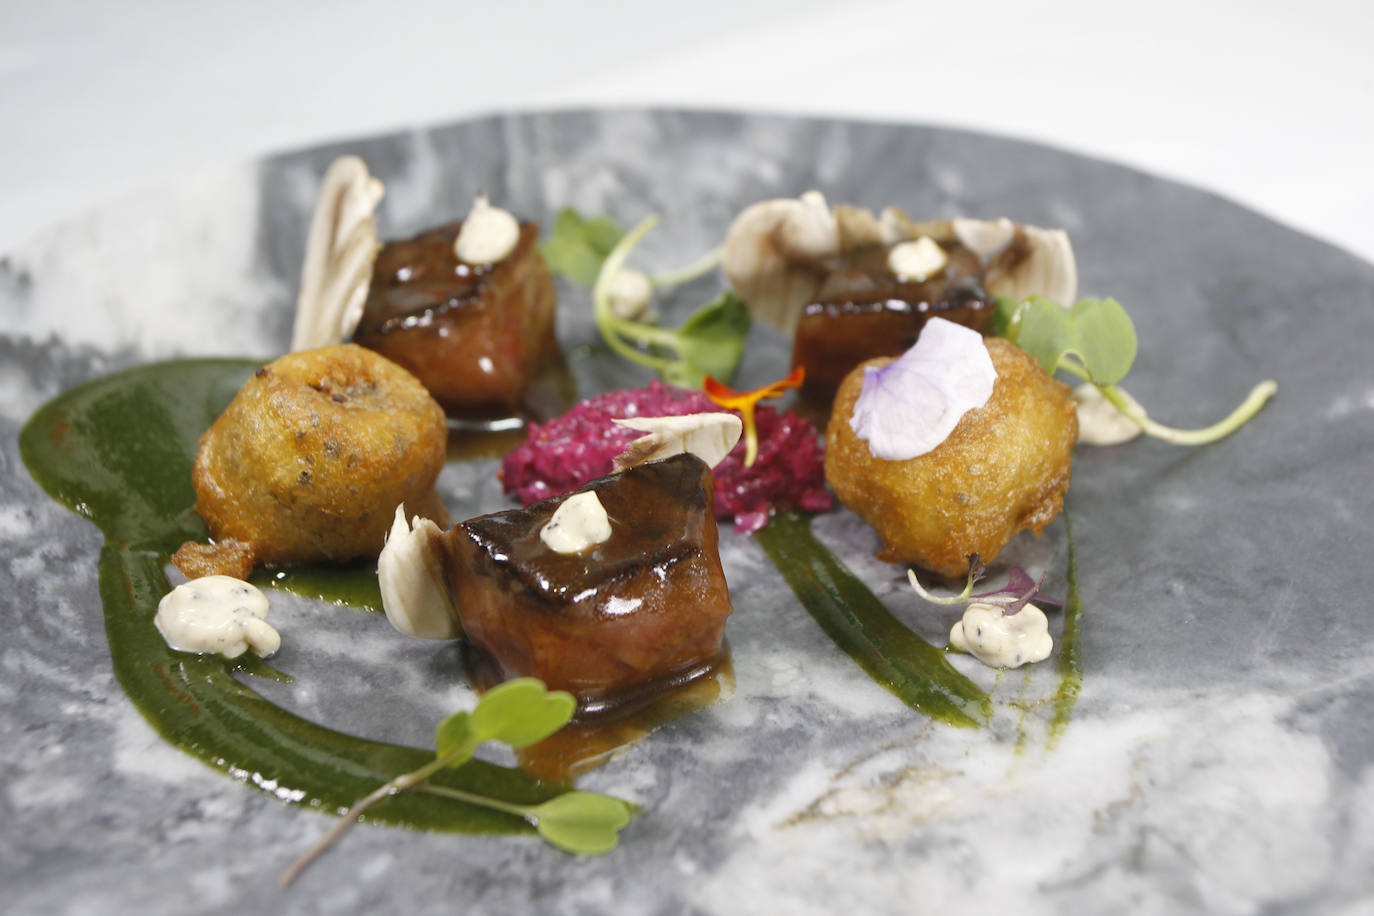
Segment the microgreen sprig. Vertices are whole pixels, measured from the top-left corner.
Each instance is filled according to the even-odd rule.
[[[539,248],[551,270],[578,285],[589,288],[593,286],[607,257],[625,235],[624,230],[607,216],[585,218],[573,207],[565,207],[557,214],[550,236]],[[718,246],[683,268],[648,277],[653,288],[663,288],[685,284],[704,275],[720,264],[724,246]]]
[[[608,796],[578,791],[568,792],[537,805],[521,805],[449,787],[428,784],[428,779],[444,768],[456,768],[471,760],[477,747],[485,741],[500,741],[518,749],[538,742],[564,727],[577,707],[572,696],[564,691],[547,691],[543,683],[536,678],[519,678],[504,683],[487,692],[472,711],[457,712],[440,722],[435,734],[436,756],[430,763],[393,779],[355,803],[311,850],[294,863],[282,877],[281,884],[287,885],[324,852],[372,806],[396,794],[412,789],[436,794],[515,815],[529,821],[547,842],[570,853],[596,855],[615,848],[619,830],[629,823],[631,808],[624,802]]]
[[[986,568],[977,552],[967,556],[969,567],[965,587],[959,594],[951,596],[936,596],[927,591],[922,585],[913,570],[908,569],[908,580],[917,594],[929,603],[948,606],[979,604],[990,604],[1000,607],[1006,615],[1015,614],[1028,603],[1033,602],[1057,607],[1062,603],[1042,594],[1040,590],[1045,577],[1043,573],[1038,580],[1033,580],[1022,567],[1012,567],[1009,572],[1007,585],[1000,589],[973,595],[973,587],[985,576]]]
[[[1239,406],[1220,422],[1201,429],[1179,429],[1155,422],[1135,400],[1116,384],[1129,372],[1138,350],[1134,325],[1122,305],[1114,299],[1081,299],[1069,309],[1042,297],[1033,296],[1021,303],[999,298],[995,326],[999,333],[1034,357],[1048,373],[1063,370],[1095,386],[1120,413],[1153,438],[1180,445],[1201,445],[1218,441],[1248,422],[1277,391],[1277,382],[1269,379],[1255,386]]]
[[[610,289],[614,277],[623,268],[630,253],[657,224],[657,217],[650,216],[626,233],[606,257],[593,287],[593,307],[598,328],[609,346],[620,356],[658,371],[670,383],[699,388],[707,375],[728,379],[732,376],[742,356],[751,318],[746,304],[733,293],[727,292],[689,317],[678,331],[618,317],[611,308]],[[689,272],[713,268],[719,255],[709,255],[691,268],[672,276],[675,283],[690,279]],[[641,350],[639,345],[673,353],[674,357]]]

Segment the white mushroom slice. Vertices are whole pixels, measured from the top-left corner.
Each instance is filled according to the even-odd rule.
[[[568,555],[581,553],[609,539],[613,533],[609,518],[595,491],[583,491],[567,497],[557,508],[550,519],[540,530],[540,540],[551,550],[557,553]]]
[[[394,523],[378,559],[378,576],[384,611],[388,620],[398,631],[415,637],[431,639],[452,639],[462,634],[445,573],[441,528],[431,520],[415,516],[412,527],[406,524],[404,507],[397,506]]]
[[[1051,230],[1023,224],[1020,228],[1024,233],[1028,248],[1026,256],[1013,260],[1006,268],[999,268],[995,262],[984,284],[989,293],[1021,301],[1033,295],[1039,295],[1066,306],[1072,305],[1076,299],[1077,287],[1076,263],[1068,234],[1063,229]]]
[[[1136,438],[1143,432],[1140,426],[1126,417],[1092,383],[1083,383],[1074,390],[1072,397],[1076,405],[1078,424],[1078,443],[1102,446],[1121,444]],[[1126,392],[1120,392],[1131,404],[1137,403]]]
[[[754,316],[785,333],[791,334],[803,307],[816,295],[824,272],[817,269],[817,261],[839,252],[839,231],[834,217],[820,193],[812,191],[797,199],[775,199],[751,205],[738,215],[727,232],[723,248],[722,266],[733,288],[749,305]]]
[[[281,647],[281,636],[265,620],[269,605],[266,596],[251,584],[228,576],[215,575],[198,578],[178,586],[160,600],[154,620],[155,626],[172,649],[203,654],[218,654],[233,660],[250,649],[259,656],[266,657],[275,654]]]
[[[339,344],[350,337],[360,320],[371,280],[373,264],[381,245],[372,216],[385,191],[382,183],[370,175],[364,162],[354,155],[337,158],[325,175],[309,232],[291,344],[292,351]]]
[[[901,278],[922,282],[943,270],[948,262],[948,257],[944,250],[932,239],[927,236],[923,236],[914,241],[901,242],[889,249],[887,262],[889,271]]]
[[[742,420],[733,413],[710,412],[687,415],[656,417],[641,417],[612,420],[618,425],[647,433],[632,441],[614,461],[615,467],[622,470],[648,462],[684,453],[694,454],[710,467],[714,467],[734,448],[742,433]]]
[[[870,209],[844,204],[837,204],[833,209],[838,231],[839,251],[844,253],[867,247],[885,244],[883,227]]]
[[[924,233],[918,231],[917,226],[903,211],[894,206],[888,206],[880,213],[879,224],[882,244],[891,247],[905,241],[915,239]]]
[[[520,234],[519,223],[512,214],[503,209],[491,206],[485,194],[478,194],[454,242],[454,251],[459,260],[472,265],[482,265],[498,263],[510,255],[518,245]]]
[[[981,263],[986,266],[1012,243],[1015,233],[1016,226],[1009,218],[1004,217],[994,220],[983,220],[967,218],[956,218],[951,221],[954,234],[966,248],[978,255]]]

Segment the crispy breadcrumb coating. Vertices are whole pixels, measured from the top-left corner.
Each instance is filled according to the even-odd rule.
[[[444,411],[413,375],[376,353],[352,344],[291,353],[259,369],[201,439],[193,471],[196,507],[216,542],[249,544],[255,562],[271,565],[312,562],[341,562],[378,553],[400,502],[408,512],[447,522],[447,514],[433,486],[446,458],[447,428]]]

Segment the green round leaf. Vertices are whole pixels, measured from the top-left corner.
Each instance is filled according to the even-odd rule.
[[[615,247],[624,232],[613,222],[604,216],[585,220],[574,208],[564,208],[556,217],[551,234],[540,249],[551,270],[584,287],[592,287],[608,253]]]
[[[679,352],[682,360],[693,373],[708,374],[724,383],[730,381],[742,357],[751,321],[750,313],[745,302],[732,292],[726,292],[713,302],[703,307],[689,317],[677,332]]]
[[[531,809],[530,814],[536,818],[536,827],[540,835],[551,844],[567,852],[585,855],[598,855],[614,849],[618,842],[618,831],[630,822],[630,809],[624,802],[607,796],[573,790]]]
[[[1075,338],[1073,324],[1069,311],[1049,300],[1036,296],[1031,298],[1022,306],[1015,338],[1011,341],[1032,356],[1049,373],[1053,374],[1065,354],[1074,348]]]
[[[1073,350],[1077,353],[1095,384],[1113,384],[1123,379],[1131,367],[1137,353],[1137,339],[1133,324],[1123,306],[1113,298],[1079,300],[1070,311],[1074,332]]]
[[[575,698],[563,691],[548,692],[543,683],[535,678],[518,678],[499,685],[486,693],[471,714],[473,732],[479,741],[500,740],[516,748],[527,746],[548,737],[569,721],[576,707]]]
[[[443,757],[465,748],[467,752],[448,765],[457,766],[471,758],[472,752],[481,741],[474,732],[470,714],[464,710],[453,714],[442,721],[436,729],[435,738],[436,756]]]

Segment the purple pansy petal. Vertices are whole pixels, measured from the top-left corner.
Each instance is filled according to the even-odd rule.
[[[882,369],[868,369],[849,424],[857,436],[867,441],[874,457],[887,460],[906,460],[928,453],[943,443],[967,411],[983,406],[991,396],[996,377],[991,358],[979,333],[940,318],[930,318],[915,345],[899,358]]]

